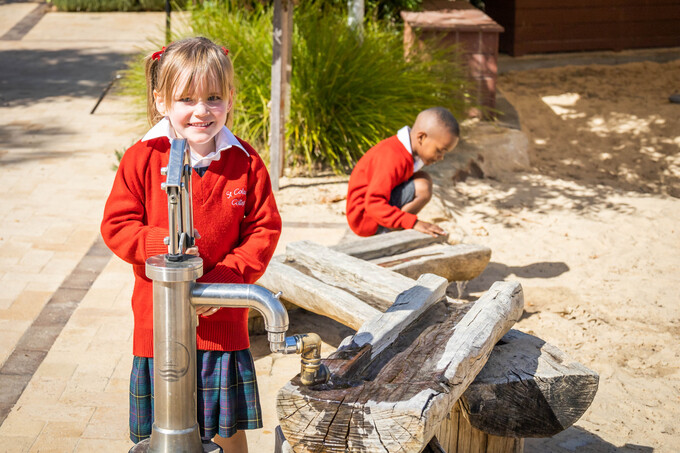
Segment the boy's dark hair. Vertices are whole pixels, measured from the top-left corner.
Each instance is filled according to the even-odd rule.
[[[447,109],[443,107],[437,107],[427,108],[425,111],[433,113],[437,118],[440,124],[445,128],[453,135],[457,137],[460,136],[460,130],[459,123],[451,112]]]

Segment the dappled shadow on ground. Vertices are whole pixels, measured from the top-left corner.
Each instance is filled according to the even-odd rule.
[[[102,52],[100,48],[86,49],[35,50],[31,49],[9,50],[0,51],[0,106],[23,106],[58,96],[89,97],[98,98],[117,72],[125,68],[125,63],[129,57],[128,53]],[[5,117],[4,121],[12,120]]]
[[[654,448],[647,446],[628,443],[622,446],[616,446],[606,441],[597,435],[577,426],[573,426],[568,429],[550,438],[540,439],[525,439],[524,453],[570,453],[574,452],[583,453],[650,453],[654,452]]]
[[[58,157],[62,153],[50,151],[45,151],[38,153],[34,152],[30,157],[23,154],[14,153],[14,151],[25,149],[44,149],[49,150],[52,146],[60,137],[72,135],[72,130],[67,130],[62,127],[57,127],[47,124],[35,123],[27,121],[14,120],[11,118],[3,118],[8,122],[4,123],[0,123],[0,148],[13,151],[10,156],[3,157],[3,163],[12,163],[12,160],[19,161],[28,158],[43,158]]]
[[[611,200],[618,194],[662,194],[680,198],[680,105],[668,102],[669,93],[677,83],[677,75],[680,71],[680,60],[668,63],[636,63],[618,66],[592,66],[543,69],[505,74],[499,78],[499,85],[505,97],[518,112],[522,130],[528,137],[531,168],[523,172],[502,175],[495,179],[468,179],[460,184],[453,176],[463,164],[455,153],[449,153],[443,162],[431,168],[437,196],[454,217],[464,209],[477,215],[481,221],[513,227],[523,222],[530,222],[521,212],[548,213],[559,210],[571,210],[587,215],[607,210],[625,214],[635,214],[635,207]]]
[[[661,193],[680,198],[680,105],[669,103],[668,96],[678,89],[677,75],[680,70],[680,60],[667,63],[640,62],[616,66],[577,66],[508,73],[499,77],[499,87],[518,112],[523,131],[529,135],[531,164],[540,174],[575,182],[586,187],[598,186],[643,193]]]
[[[463,208],[476,215],[485,222],[504,225],[511,228],[523,222],[532,222],[521,213],[527,210],[540,214],[545,214],[557,210],[568,210],[580,212],[585,215],[594,214],[605,210],[628,214],[634,214],[635,208],[629,204],[611,201],[611,197],[617,192],[611,188],[599,185],[584,185],[562,179],[545,178],[533,173],[508,174],[501,180],[470,180],[456,186],[453,190],[435,190],[438,197],[446,208],[455,215],[459,215]],[[447,171],[443,171],[440,178],[435,177],[435,185],[445,187]],[[489,205],[495,209],[489,210]]]

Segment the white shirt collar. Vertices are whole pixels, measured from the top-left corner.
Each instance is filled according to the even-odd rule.
[[[250,155],[230,130],[224,125],[215,138],[216,150],[204,157],[198,155],[192,152],[190,157],[192,167],[207,167],[212,161],[219,160],[222,151],[235,146],[239,148],[248,156]],[[141,140],[146,141],[156,138],[163,137],[168,137],[172,143],[176,136],[167,117],[165,117],[151,128]]]
[[[409,126],[405,126],[397,132],[397,137],[399,140],[409,152],[413,157],[413,152],[411,144],[410,135],[411,128]],[[419,156],[414,156],[414,173],[421,169],[425,164]]]

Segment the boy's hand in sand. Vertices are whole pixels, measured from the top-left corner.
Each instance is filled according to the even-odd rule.
[[[444,235],[447,233],[443,229],[436,225],[425,221],[417,220],[413,228],[413,229],[431,236],[436,237],[440,235]]]

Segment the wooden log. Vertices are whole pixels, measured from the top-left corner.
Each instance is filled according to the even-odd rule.
[[[455,404],[447,418],[440,426],[435,435],[443,449],[448,453],[468,453],[472,452],[489,453],[522,453],[524,445],[524,440],[520,438],[502,437],[490,435],[478,430],[470,425],[469,422],[462,413],[460,401]]]
[[[280,426],[275,427],[275,442],[274,453],[294,453],[292,448],[286,439],[281,430]],[[434,436],[422,452],[423,453],[452,453],[444,450],[436,437]],[[489,452],[492,453],[504,453],[502,452]],[[509,453],[515,453],[514,451]]]
[[[472,426],[489,434],[507,437],[550,437],[566,429],[579,419],[593,401],[599,382],[598,374],[570,358],[557,348],[536,337],[512,329],[496,345],[488,362],[461,398],[461,405]]]
[[[473,426],[493,435],[513,437],[540,437],[551,436],[573,424],[589,406],[597,389],[598,375],[575,362],[564,362],[560,367],[548,362],[564,355],[560,350],[533,336],[534,342],[540,343],[547,353],[526,340],[521,341],[510,335],[493,348],[492,363],[498,363],[498,370],[492,374],[493,380],[483,379],[484,372],[477,378],[465,393],[471,402],[467,406],[476,413],[468,414]],[[273,291],[282,289],[286,300],[314,312],[331,317],[339,322],[356,329],[386,305],[389,297],[396,297],[400,288],[415,284],[413,280],[389,279],[389,274],[355,261],[345,262],[327,254],[324,247],[319,246],[318,250],[311,250],[312,259],[302,259],[317,268],[316,275],[331,283],[342,272],[350,272],[346,288],[361,293],[357,288],[382,288],[383,298],[380,302],[368,296],[369,291],[363,295],[363,301],[342,290],[326,284],[284,265],[272,267],[267,273],[280,274],[273,283],[263,285]],[[541,361],[541,366],[531,368],[533,376],[524,375],[520,381],[514,357],[529,357],[535,361]],[[380,235],[404,238],[403,231]],[[296,286],[306,286],[309,282],[309,288],[299,291]],[[376,254],[380,249],[377,244],[371,247]],[[511,339],[515,338],[510,347],[503,344]],[[527,411],[526,407],[536,407],[535,411]],[[372,307],[364,302],[373,302]]]
[[[311,241],[299,241],[288,244],[286,248],[286,258],[289,263],[301,266],[314,277],[328,285],[337,287],[349,292],[382,312],[386,311],[392,304],[398,295],[412,287],[414,280],[381,267],[377,265],[328,248]]]
[[[353,257],[368,260],[390,256],[406,252],[436,243],[446,243],[448,235],[433,237],[427,234],[419,232],[415,230],[410,229],[406,230],[395,231],[383,234],[366,237],[361,237],[335,245],[331,249]]]
[[[497,370],[490,373],[491,379],[485,379],[487,366],[465,393],[464,401],[471,401],[465,405],[475,413],[468,414],[473,426],[489,434],[512,437],[540,437],[551,436],[571,425],[580,417],[593,400],[597,387],[598,378],[597,374],[575,362],[563,361],[561,365],[552,363],[564,355],[559,349],[535,337],[525,336],[521,342],[516,335],[510,335],[493,348],[491,363],[497,363]],[[280,256],[270,267],[264,277],[258,283],[273,291],[283,290],[283,299],[308,310],[330,317],[343,324],[356,329],[379,313],[379,309],[371,306],[349,293],[333,286],[327,285],[287,265],[282,264]],[[378,287],[384,272],[377,272],[372,282],[368,273],[350,263],[346,266],[364,276],[364,288]],[[530,376],[525,372],[520,373],[517,368],[516,357],[524,357],[524,363],[540,362],[540,366],[522,367],[534,373]],[[383,288],[386,299],[375,307],[387,305],[387,297],[398,297],[396,285],[391,288]],[[321,273],[332,266],[335,261],[332,257],[327,262],[321,261],[316,265]],[[415,280],[399,278],[400,284],[415,285]],[[326,257],[322,249],[316,255]],[[512,340],[512,345],[503,344]],[[375,303],[375,299],[365,298]]]
[[[277,397],[277,412],[282,431],[295,452],[337,452],[354,451],[371,452],[422,451],[462,393],[483,366],[494,345],[521,316],[523,305],[521,286],[517,283],[499,282],[470,307],[439,302],[409,325],[403,323],[403,317],[393,316],[398,321],[394,328],[399,334],[393,337],[392,343],[377,355],[372,355],[372,343],[364,343],[369,331],[364,330],[359,337],[355,336],[325,361],[333,373],[330,384],[314,387],[302,387],[297,376],[282,388]],[[410,310],[407,303],[392,312]],[[378,335],[384,346],[385,336]],[[385,332],[391,327],[382,325]]]
[[[365,303],[346,291],[327,285],[316,279],[307,275],[292,267],[283,263],[281,257],[275,257],[270,263],[264,275],[258,280],[257,284],[266,288],[273,292],[282,291],[282,299],[314,313],[322,314],[356,330],[368,319],[378,316],[382,312]]]
[[[371,262],[411,278],[415,278],[424,273],[432,273],[443,277],[450,281],[469,281],[480,275],[489,263],[491,255],[491,249],[483,246],[468,244],[451,245],[447,244],[435,244],[392,256],[373,259]]]
[[[364,323],[353,336],[344,339],[338,348],[361,348],[367,345],[372,346],[368,360],[374,360],[382,351],[393,343],[398,335],[433,304],[444,298],[448,282],[441,277],[431,274],[424,274],[417,280],[416,285],[400,294],[389,309]]]

